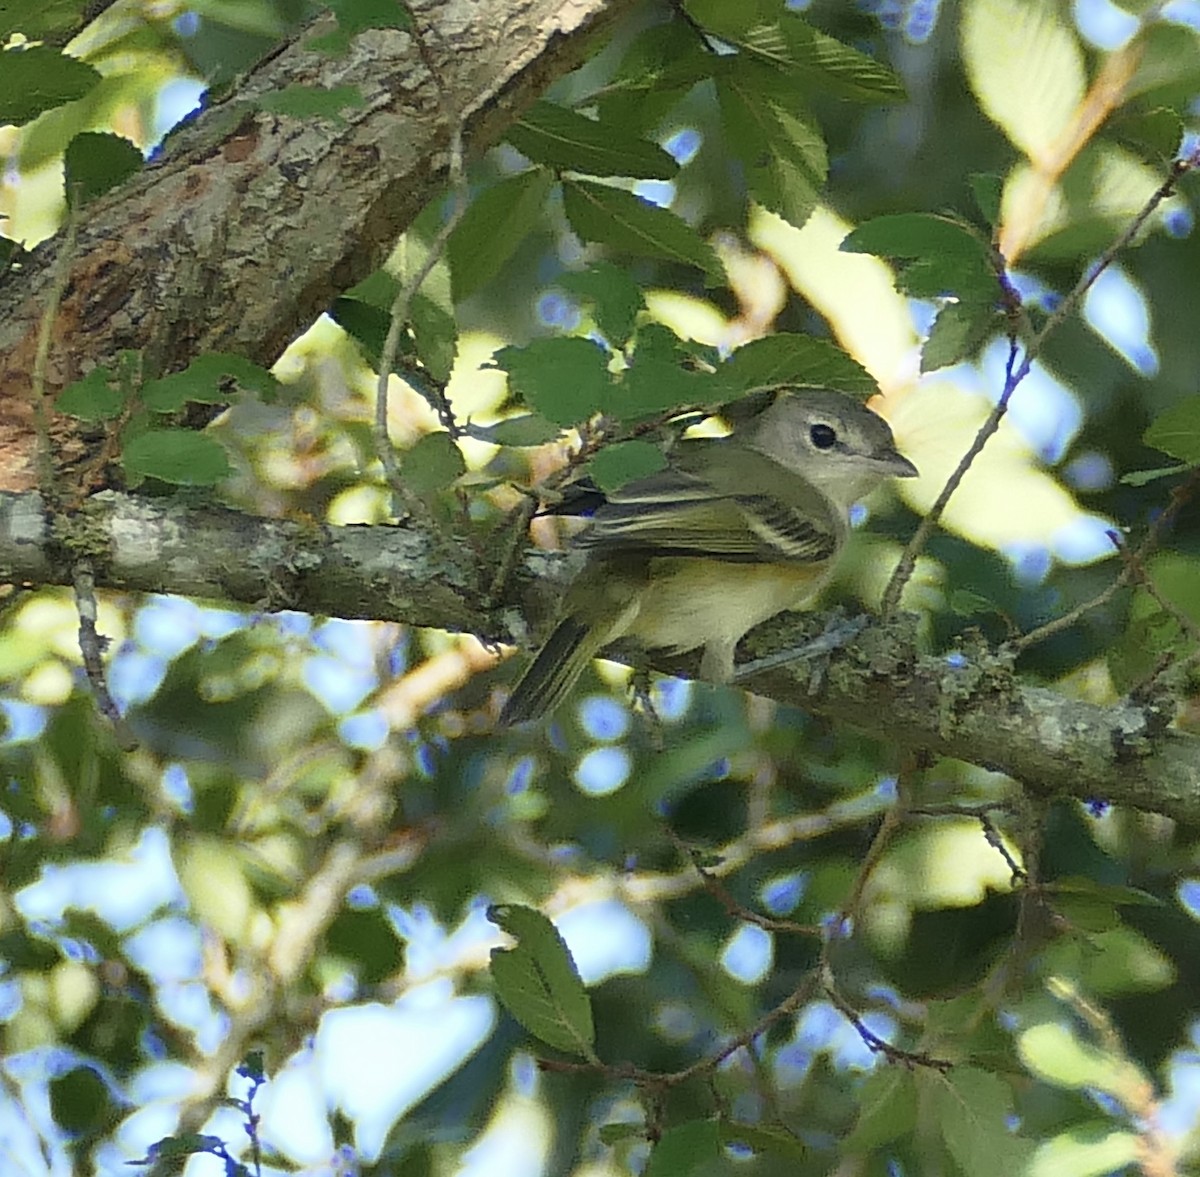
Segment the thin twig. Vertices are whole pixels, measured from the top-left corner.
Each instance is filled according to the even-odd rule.
[[[461,121],[456,121],[452,127],[449,149],[449,172],[454,195],[454,203],[450,213],[431,243],[426,258],[397,292],[390,309],[390,321],[379,361],[373,434],[376,452],[384,471],[386,480],[396,499],[413,506],[414,498],[404,484],[388,430],[388,384],[399,348],[401,336],[407,324],[411,301],[442,256],[450,236],[466,209],[463,156],[463,129]],[[454,421],[443,395],[444,410],[449,420]]]
[[[924,548],[950,500],[985,444],[998,430],[1013,394],[1026,377],[1047,340],[1076,308],[1098,277],[1131,242],[1160,204],[1174,193],[1182,177],[1200,165],[1199,148],[1190,155],[1174,162],[1169,175],[1137,214],[1093,264],[1086,269],[1073,288],[1057,306],[1037,333],[1028,341],[1018,364],[1019,341],[1015,332],[1010,332],[1010,346],[1003,389],[996,403],[927,514],[906,546],[884,594],[880,613],[886,618],[892,614]]]
[[[138,743],[111,695],[107,683],[103,657],[109,640],[99,633],[97,626],[98,606],[95,590],[94,569],[90,560],[78,559],[73,566],[73,590],[79,619],[78,640],[84,668],[98,709],[111,723],[119,747],[126,753],[136,750]]]
[[[1200,487],[1200,469],[1193,469],[1187,479],[1174,489],[1167,507],[1157,516],[1140,545],[1130,559],[1123,562],[1121,571],[1109,586],[1095,597],[1078,605],[1067,613],[1035,629],[1007,644],[1008,649],[1016,656],[1032,646],[1072,627],[1086,614],[1106,604],[1134,579],[1137,567],[1143,564],[1156,548],[1162,536],[1184,506]]]

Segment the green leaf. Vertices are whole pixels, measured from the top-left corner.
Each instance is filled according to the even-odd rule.
[[[592,175],[633,177],[651,179],[671,179],[679,170],[673,158],[663,148],[628,131],[620,125],[602,123],[558,104],[541,100],[510,129],[505,136],[510,144],[532,161],[556,170],[568,170]]]
[[[344,908],[331,923],[325,935],[325,948],[328,953],[346,962],[353,971],[360,985],[377,985],[403,968],[404,954],[392,923],[381,907],[362,910]]]
[[[713,281],[721,281],[722,271],[717,255],[698,233],[677,216],[628,192],[596,183],[574,180],[563,183],[564,209],[572,229],[585,241],[605,245],[619,252],[655,258],[699,268]]]
[[[997,1075],[972,1067],[956,1067],[947,1075],[934,1077],[931,1103],[944,1144],[963,1172],[975,1177],[1009,1177],[1022,1171],[1032,1151],[1032,1142],[1010,1133],[1006,1121],[1012,1110],[1012,1091],[1008,1083]]]
[[[647,476],[663,468],[666,462],[662,451],[652,443],[642,440],[632,440],[606,446],[598,451],[587,463],[587,468],[596,483],[602,491],[609,493],[636,479]]]
[[[211,1153],[217,1155],[223,1155],[226,1151],[223,1139],[215,1135],[196,1133],[189,1133],[164,1138],[151,1146],[147,1157],[129,1163],[135,1165],[154,1164],[161,1160],[177,1159],[197,1154]]]
[[[898,1067],[877,1068],[863,1083],[858,1101],[859,1113],[855,1126],[842,1143],[848,1153],[868,1153],[911,1132],[916,1125],[918,1098],[915,1076],[909,1069]]]
[[[976,205],[987,224],[991,226],[997,225],[1000,218],[1004,181],[1004,177],[995,173],[973,173],[968,179]]]
[[[496,275],[542,218],[546,199],[555,183],[554,175],[544,169],[535,168],[498,182],[480,193],[472,202],[450,236],[447,246],[455,300],[460,302]]]
[[[1082,1040],[1073,1029],[1064,1023],[1047,1021],[1034,1024],[1022,1029],[1017,1038],[1018,1052],[1022,1062],[1034,1075],[1055,1086],[1075,1090],[1090,1088],[1105,1092],[1121,1100],[1132,1099],[1147,1081],[1137,1066],[1118,1054]]]
[[[606,262],[598,262],[581,271],[568,271],[557,277],[556,284],[567,292],[579,298],[591,307],[597,328],[609,343],[615,346],[623,346],[633,334],[638,315],[645,305],[641,289],[625,270]]]
[[[84,421],[93,422],[112,419],[119,415],[125,402],[123,392],[111,384],[113,377],[109,369],[98,365],[84,377],[65,388],[56,400],[55,407],[57,411]]]
[[[90,65],[48,47],[33,46],[26,48],[0,51],[0,125],[7,123],[20,124],[30,121],[43,112],[81,98],[102,80],[100,73]]]
[[[716,86],[728,146],[745,164],[749,192],[765,207],[781,215],[796,227],[802,226],[815,207],[829,170],[824,140],[815,124],[801,117],[799,96],[780,90],[778,73],[752,60],[734,58]]]
[[[80,1065],[51,1080],[48,1086],[51,1112],[56,1124],[66,1132],[73,1134],[97,1133],[111,1119],[112,1097],[106,1082],[92,1066]]]
[[[1191,396],[1174,405],[1154,419],[1143,435],[1143,439],[1146,444],[1190,465],[1200,464],[1200,396]]]
[[[1083,52],[1077,36],[1063,19],[1057,0],[965,0],[961,22],[962,54],[968,80],[983,110],[1025,154],[1036,160],[1046,158],[1068,129],[1084,97],[1087,83]]]
[[[179,411],[187,404],[226,404],[237,399],[238,387],[258,393],[264,401],[271,402],[279,384],[267,370],[240,356],[228,353],[211,352],[200,355],[182,372],[146,382],[140,393],[140,400],[145,407],[156,413],[171,413]]]
[[[136,485],[148,477],[181,486],[210,486],[229,476],[230,468],[225,450],[215,439],[205,434],[185,429],[151,429],[129,440],[123,447],[121,463],[132,485]]]
[[[264,111],[304,120],[325,119],[339,127],[346,126],[343,110],[361,108],[366,101],[358,86],[346,85],[330,88],[294,83],[264,94],[257,99],[257,105]]]
[[[688,0],[688,13],[705,29],[754,58],[833,97],[871,102],[904,101],[906,94],[902,82],[892,70],[864,54],[813,28],[793,12],[780,12],[778,5],[751,3],[730,4],[727,0]]]
[[[799,387],[825,388],[864,398],[879,392],[875,380],[858,362],[832,342],[804,335],[780,332],[750,342],[737,349],[718,370],[719,381],[734,395],[785,385]]]
[[[32,40],[44,39],[78,28],[82,9],[81,0],[42,0],[35,4],[27,0],[0,0],[0,44],[6,42],[12,33],[20,33]]]
[[[970,226],[949,217],[916,213],[885,215],[871,220],[848,233],[840,247],[844,252],[872,254],[890,259],[897,265],[899,283],[906,292],[916,297],[956,296],[963,301],[976,301],[991,305],[999,297],[999,286],[993,271],[989,244]]]
[[[867,102],[901,102],[907,100],[907,93],[898,75],[888,67],[807,24],[797,16],[785,12],[781,24],[788,51],[788,63],[791,68],[819,83],[821,91],[837,97]]]
[[[611,1146],[631,1138],[640,1137],[644,1138],[646,1130],[645,1124],[638,1122],[611,1122],[599,1126],[598,1135],[602,1143]]]
[[[720,1129],[716,1120],[699,1120],[685,1123],[668,1129],[653,1147],[641,1177],[685,1177],[704,1170],[721,1155]]]
[[[1043,885],[1044,892],[1052,898],[1070,895],[1094,898],[1116,906],[1143,906],[1164,907],[1164,902],[1158,896],[1138,888],[1114,884],[1106,884],[1081,876],[1068,876]]]
[[[987,339],[1000,319],[993,306],[974,302],[952,302],[944,305],[938,312],[921,352],[921,373],[927,373],[972,358]]]
[[[509,390],[529,407],[551,422],[566,426],[586,420],[607,406],[612,386],[607,367],[607,356],[598,346],[585,339],[556,337],[535,341],[524,347],[505,347],[496,354],[495,363],[509,374]]]
[[[591,1002],[564,941],[552,923],[537,910],[519,905],[505,904],[488,907],[488,919],[519,941],[515,948],[493,949],[490,954],[491,972],[500,999],[509,1011],[531,1034],[557,1049],[587,1057],[591,1057],[594,1038]]]
[[[719,1140],[724,1145],[738,1144],[749,1148],[755,1153],[800,1162],[809,1160],[812,1154],[799,1138],[782,1128],[743,1124],[738,1122],[720,1121],[718,1125]]]
[[[439,304],[425,294],[418,292],[412,296],[409,306],[409,321],[417,356],[434,379],[443,385],[449,380],[457,348],[457,325],[454,317]]]
[[[140,172],[144,163],[142,153],[130,141],[117,135],[97,132],[83,132],[74,136],[66,148],[64,159],[64,179],[68,207],[77,208],[117,186],[130,176]]]
[[[1143,1143],[1137,1133],[1115,1129],[1110,1121],[1074,1125],[1039,1145],[1023,1177],[1107,1177],[1115,1173],[1124,1173],[1136,1166],[1143,1153]]]
[[[401,462],[401,476],[406,487],[419,496],[426,496],[447,487],[465,473],[466,467],[461,451],[447,431],[436,431],[424,435],[410,448],[404,452]]]
[[[482,439],[498,445],[516,447],[531,447],[543,445],[555,440],[562,434],[562,428],[539,414],[532,413],[514,416],[489,426],[475,427],[476,433],[485,435]]]
[[[1121,484],[1139,487],[1161,479],[1177,476],[1186,472],[1191,467],[1176,465],[1177,466],[1163,467],[1154,469],[1129,472],[1121,476],[1119,480]]]
[[[611,413],[623,422],[725,399],[724,389],[716,387],[711,377],[682,367],[678,359],[668,360],[638,353],[630,369],[625,371],[609,405]]]
[[[341,31],[351,36],[370,28],[389,28],[408,30],[412,28],[411,16],[401,0],[325,0],[329,8],[335,13]]]
[[[1158,107],[1148,111],[1122,112],[1106,124],[1106,131],[1120,142],[1129,146],[1142,158],[1156,164],[1163,164],[1175,158],[1181,146],[1184,130],[1183,122],[1177,111],[1167,107]]]

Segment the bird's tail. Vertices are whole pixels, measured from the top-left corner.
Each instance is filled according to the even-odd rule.
[[[594,628],[574,616],[568,616],[558,625],[517,684],[502,710],[499,720],[500,726],[508,726],[540,718],[561,703],[588,663],[603,643],[597,642]]]

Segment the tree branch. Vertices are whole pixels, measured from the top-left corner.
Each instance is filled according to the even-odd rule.
[[[380,265],[397,236],[444,186],[449,110],[462,119],[468,152],[476,155],[493,144],[549,83],[578,65],[596,36],[637,0],[409,0],[430,60],[423,60],[413,34],[393,29],[366,29],[341,57],[307,48],[311,34],[328,31],[326,15],[264,61],[230,94],[167,140],[165,159],[93,206],[80,230],[50,346],[46,390],[51,394],[126,348],[150,349],[149,376],[180,370],[203,351],[230,351],[267,366],[343,292]],[[60,242],[51,240],[0,280],[0,488],[23,491],[36,484],[28,390]],[[342,110],[342,120],[294,117],[262,109],[262,100],[289,86],[323,89],[356,88],[363,100]],[[59,460],[78,458],[85,446],[73,438],[55,437]]]
[[[1021,685],[1011,671],[1011,659],[980,646],[953,660],[916,654],[911,634],[899,627],[876,625],[855,638],[815,679],[808,664],[766,671],[750,680],[758,693],[858,727],[902,749],[919,749],[1009,773],[1033,791],[1131,806],[1200,824],[1200,739],[1166,729],[1171,716],[1125,702],[1106,707],[1066,698],[1051,690]],[[257,518],[232,511],[105,492],[88,500],[84,514],[92,536],[97,587],[218,598],[265,610],[293,609],[348,618],[367,618],[475,632],[488,638],[509,639],[518,615],[553,600],[564,582],[569,562],[546,552],[529,551],[506,596],[493,605],[480,599],[473,553],[456,562],[440,538],[412,520],[401,526],[332,527]],[[0,579],[15,583],[70,584],[71,573],[52,544],[40,496],[0,494]],[[781,629],[802,624],[777,621],[762,627],[746,641],[751,656],[795,642]],[[658,670],[695,672],[697,661],[659,657],[649,661]]]

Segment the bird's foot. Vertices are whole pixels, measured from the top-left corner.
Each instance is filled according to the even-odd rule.
[[[825,629],[821,634],[799,646],[779,651],[736,667],[731,682],[740,683],[757,674],[799,661],[809,661],[821,658],[846,645],[864,631],[871,622],[871,618],[865,615],[849,618],[838,615],[831,618]],[[823,667],[814,665],[814,681],[810,682],[810,691],[817,688],[823,673]]]

